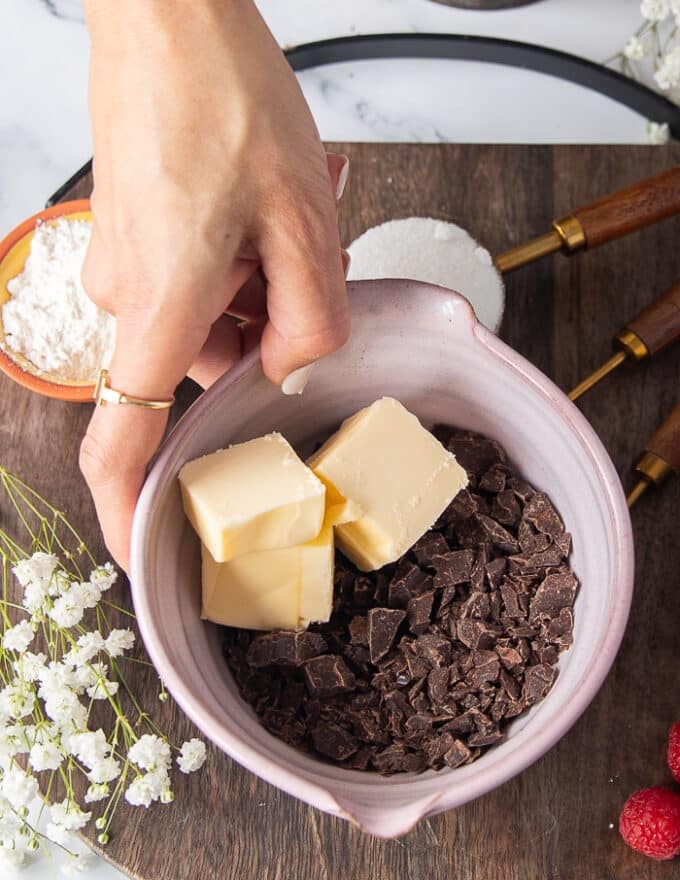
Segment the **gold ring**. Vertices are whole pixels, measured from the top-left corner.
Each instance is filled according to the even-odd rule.
[[[109,374],[107,369],[100,369],[94,391],[94,401],[97,406],[104,406],[108,404],[117,405],[132,405],[155,410],[169,409],[175,402],[175,397],[164,400],[150,400],[134,397],[112,388],[107,383]]]

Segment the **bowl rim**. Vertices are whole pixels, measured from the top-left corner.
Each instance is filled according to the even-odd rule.
[[[615,539],[612,547],[614,595],[602,628],[604,634],[596,658],[584,672],[563,710],[497,765],[482,767],[476,775],[428,799],[422,812],[414,817],[408,827],[427,814],[462,805],[496,788],[535,763],[575,724],[598,692],[610,670],[622,641],[632,600],[634,561],[632,526],[621,483],[602,441],[574,403],[542,372],[478,322],[468,301],[456,292],[433,285],[401,279],[382,279],[374,281],[358,281],[347,284],[350,294],[371,288],[396,290],[450,296],[453,306],[466,312],[474,343],[481,346],[512,370],[559,415],[586,454],[592,470],[597,476]],[[131,591],[141,633],[150,656],[177,703],[206,736],[247,769],[290,794],[325,811],[354,820],[336,779],[333,785],[312,782],[220,726],[204,703],[196,698],[160,644],[146,592],[144,573],[145,545],[150,514],[156,497],[167,485],[166,467],[172,463],[175,447],[182,445],[193,432],[196,419],[203,417],[230,387],[244,377],[259,361],[259,350],[255,350],[193,403],[166,438],[147,477],[136,510],[132,534],[131,561]],[[375,792],[375,785],[367,782],[365,773],[333,766],[346,780]],[[417,779],[410,774],[398,774],[382,781],[394,790],[406,791]],[[422,795],[421,791],[403,798],[404,806],[417,801]]]
[[[90,403],[94,401],[94,384],[64,384],[41,377],[26,370],[10,357],[5,349],[0,347],[0,370],[20,385],[44,396],[68,402]],[[90,199],[80,199],[59,203],[40,211],[24,220],[0,241],[0,264],[12,248],[23,238],[34,230],[38,222],[79,213],[91,211]]]

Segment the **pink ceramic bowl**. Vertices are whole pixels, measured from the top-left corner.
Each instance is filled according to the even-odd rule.
[[[137,509],[133,530],[132,569],[133,598],[147,649],[173,696],[198,727],[229,755],[262,778],[321,810],[352,820],[381,838],[402,834],[423,817],[458,806],[495,788],[533,763],[564,735],[592,700],[614,660],[626,624],[633,581],[633,544],[629,516],[618,477],[598,437],[576,407],[542,374],[477,322],[467,301],[455,293],[415,282],[385,280],[350,284],[353,325],[352,339],[341,351],[317,364],[303,396],[286,397],[263,377],[256,351],[202,396],[184,416],[165,443],[150,472]],[[508,739],[466,767],[380,778],[377,774],[341,769],[296,751],[268,733],[243,701],[222,657],[219,628],[200,620],[200,560],[198,540],[182,512],[177,475],[185,460],[278,429],[305,455],[344,418],[382,395],[396,396],[426,424],[442,421],[497,437],[528,480],[550,494],[573,537],[572,564],[582,583],[575,607],[574,646],[561,657],[559,677],[546,699],[512,723]]]

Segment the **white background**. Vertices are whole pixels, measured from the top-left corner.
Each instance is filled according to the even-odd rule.
[[[323,137],[328,140],[395,140],[491,142],[645,142],[645,119],[587,90],[545,76],[510,68],[460,62],[392,61],[342,65],[303,73],[301,81]],[[88,41],[79,0],[0,0],[0,237],[28,215],[41,208],[46,198],[89,157],[91,148],[86,103]],[[545,0],[516,10],[492,12],[463,11],[421,0],[259,0],[259,7],[282,45],[357,33],[400,31],[429,31],[499,36],[553,47],[600,62],[617,51],[640,22],[638,0]],[[24,871],[25,880],[45,880],[59,875],[58,865],[41,861]],[[90,880],[109,880],[123,876],[96,858],[83,874]]]

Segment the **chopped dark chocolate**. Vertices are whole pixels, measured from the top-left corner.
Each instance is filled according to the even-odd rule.
[[[411,598],[408,603],[407,614],[410,630],[416,634],[423,634],[428,628],[430,623],[434,597],[434,592],[430,592]]]
[[[290,665],[299,666],[306,660],[323,653],[329,649],[325,637],[318,633],[306,631],[302,632],[276,631],[255,635],[247,651],[246,658],[249,665],[256,668],[274,665]]]
[[[347,666],[343,658],[337,655],[322,655],[306,661],[303,666],[306,685],[310,694],[317,697],[332,696],[354,690],[356,683],[355,676]]]
[[[471,570],[475,557],[474,552],[470,549],[453,551],[433,557],[431,565],[435,566],[434,589],[441,589],[470,581]]]
[[[496,443],[472,433],[441,427],[437,433],[469,472],[470,486],[460,492],[434,525],[400,560],[375,572],[362,573],[337,552],[332,618],[302,633],[225,630],[224,652],[243,698],[254,708],[266,729],[289,744],[347,768],[387,774],[461,767],[506,737],[509,722],[545,696],[555,680],[559,653],[573,642],[573,606],[578,584],[566,561],[572,542],[550,500],[517,475]]]
[[[343,761],[358,751],[359,744],[354,736],[338,724],[321,722],[311,730],[311,736],[314,747],[318,752],[336,761]]]
[[[375,664],[389,651],[393,643],[400,625],[406,616],[406,612],[398,609],[380,608],[372,608],[368,613],[368,642],[370,650],[371,662]]]

